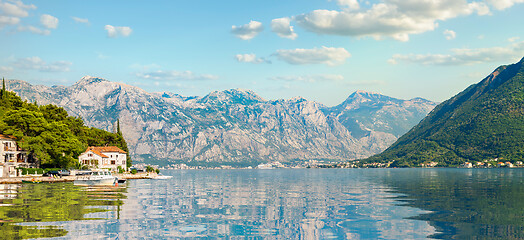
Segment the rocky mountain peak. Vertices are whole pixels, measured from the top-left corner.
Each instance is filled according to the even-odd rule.
[[[356,91],[350,95],[346,101],[349,100],[359,99],[374,100],[378,100],[387,96],[385,96],[379,93],[366,91],[362,90],[358,90]]]
[[[239,89],[228,89],[230,90],[218,91],[214,91],[202,98],[199,102],[204,103],[234,103],[247,104],[261,102],[265,102],[265,100],[251,90]]]
[[[365,95],[380,95],[382,94],[374,92],[362,90],[358,90],[356,91],[352,94]]]
[[[76,85],[86,85],[103,82],[109,82],[108,80],[101,78],[87,75],[83,77],[79,80],[79,81],[74,84]]]
[[[294,96],[296,97],[292,97],[290,100],[289,98],[289,102],[297,102],[295,103],[307,101],[306,99],[300,96]]]
[[[238,88],[236,89],[232,89],[224,91],[224,93],[227,93],[232,96],[237,96],[241,97],[258,101],[265,101],[264,99],[254,92],[250,90]]]
[[[174,161],[231,162],[254,161],[287,161],[293,159],[353,159],[369,156],[384,149],[395,140],[399,133],[403,133],[429,112],[431,106],[424,104],[416,108],[392,104],[382,108],[380,104],[374,105],[372,101],[352,109],[336,109],[299,97],[288,99],[266,101],[251,90],[233,89],[212,92],[203,97],[186,97],[170,92],[149,93],[136,87],[91,76],[86,76],[72,86],[59,88],[16,84],[7,86],[25,98],[43,103],[52,103],[63,107],[73,115],[81,117],[89,126],[111,130],[116,119],[120,119],[122,131],[134,160],[150,161],[151,164],[166,163]],[[386,97],[378,94],[359,91],[353,95],[360,100]]]
[[[431,101],[420,97],[416,97],[414,98],[413,98],[407,101],[414,103],[435,103]]]
[[[387,103],[393,101],[397,100],[396,99],[382,95],[378,93],[365,91],[361,90],[358,90],[350,95],[344,102],[334,108],[339,109],[350,109],[359,108],[362,104],[366,104],[369,103],[375,105],[381,103],[379,104]]]

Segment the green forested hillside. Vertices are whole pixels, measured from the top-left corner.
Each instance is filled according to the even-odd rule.
[[[422,163],[433,161],[438,162],[440,166],[456,166],[466,161],[479,161],[497,158],[501,158],[507,161],[524,160],[524,57],[520,62],[511,65],[498,67],[494,72],[479,83],[471,86],[459,94],[437,106],[429,115],[382,153],[366,159],[367,161],[378,162],[385,162],[394,161],[392,165],[397,167],[417,166]]]
[[[79,154],[85,151],[88,146],[96,146],[115,145],[128,152],[127,144],[120,133],[111,133],[98,129],[84,126],[82,119],[70,116],[64,109],[53,105],[47,105],[39,106],[35,103],[30,103],[23,101],[14,92],[4,91],[5,87],[0,90],[0,134],[15,135],[18,145],[22,148],[31,152],[40,162],[43,166],[50,167],[74,167],[77,163]],[[127,164],[131,163],[129,158]]]

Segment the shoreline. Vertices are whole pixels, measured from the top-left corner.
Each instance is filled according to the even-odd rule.
[[[4,178],[0,178],[0,184],[19,184],[23,183],[22,180],[28,181],[32,181],[32,180],[44,183],[67,182],[73,182],[76,178],[76,176],[65,176],[57,178],[40,176],[25,176],[23,177],[16,177]],[[119,179],[149,179],[157,175],[156,173],[139,173],[135,174],[126,173],[122,174],[112,174]]]

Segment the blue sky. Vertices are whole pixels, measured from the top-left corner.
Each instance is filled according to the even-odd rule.
[[[140,87],[150,92],[168,91],[188,96],[202,96],[212,91],[236,88],[251,89],[266,99],[289,98],[299,96],[331,106],[340,103],[355,90],[365,90],[405,99],[420,97],[435,101],[443,101],[483,78],[499,65],[514,63],[524,56],[524,0],[393,0],[371,1],[350,0],[208,1],[201,0],[185,1],[135,1],[131,0],[97,1],[56,0],[40,1],[0,0],[0,77],[25,80],[33,84],[56,85],[71,85],[87,74]]]

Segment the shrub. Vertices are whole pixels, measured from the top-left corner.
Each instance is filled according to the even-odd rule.
[[[21,174],[24,175],[42,174],[43,174],[45,170],[46,172],[46,170],[39,168],[24,168],[20,167],[22,168],[17,168],[21,170]]]

